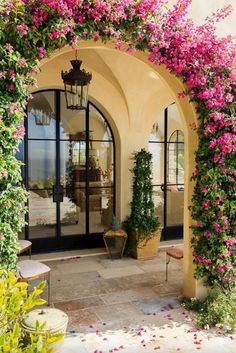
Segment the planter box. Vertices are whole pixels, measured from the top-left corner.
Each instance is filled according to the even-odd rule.
[[[156,257],[159,248],[161,235],[161,231],[159,228],[157,231],[153,232],[153,237],[145,243],[146,242],[141,242],[138,246],[137,248],[132,251],[132,256],[136,258],[137,259],[150,259]]]

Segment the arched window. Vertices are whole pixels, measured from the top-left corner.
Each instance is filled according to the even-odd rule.
[[[184,136],[182,131],[180,130],[175,130],[171,135],[169,139],[168,146],[168,183],[171,184],[179,185],[180,184],[184,184]]]

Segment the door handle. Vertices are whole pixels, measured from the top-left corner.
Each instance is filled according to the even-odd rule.
[[[163,192],[165,191],[165,184],[161,184],[161,186],[160,187]],[[166,184],[166,191],[171,191],[171,188],[168,188]]]

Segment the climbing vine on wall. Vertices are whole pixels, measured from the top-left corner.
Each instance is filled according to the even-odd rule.
[[[194,223],[192,244],[197,277],[204,277],[208,285],[218,284],[224,291],[231,290],[235,285],[236,267],[236,172],[235,168],[236,132],[235,99],[236,84],[235,45],[231,37],[219,38],[215,33],[215,23],[227,16],[231,10],[229,5],[206,19],[204,24],[197,26],[187,15],[190,0],[179,0],[174,7],[169,10],[165,7],[166,0],[20,0],[1,0],[0,5],[0,183],[0,264],[7,269],[16,268],[17,235],[23,225],[24,204],[27,194],[21,185],[20,164],[15,158],[15,154],[24,134],[23,120],[30,95],[29,90],[36,85],[35,77],[40,60],[66,44],[70,44],[74,49],[80,40],[92,40],[113,41],[115,47],[125,51],[144,50],[149,52],[149,60],[159,65],[163,64],[169,70],[182,79],[187,90],[180,92],[180,98],[187,95],[195,103],[199,119],[195,128],[199,138],[199,147],[196,153],[196,169],[193,178],[195,185],[191,208]]]

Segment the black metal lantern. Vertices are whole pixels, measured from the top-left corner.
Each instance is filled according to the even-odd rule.
[[[65,93],[67,109],[78,110],[83,110],[87,108],[88,96],[88,87],[90,82],[92,78],[92,74],[80,69],[82,62],[81,60],[77,60],[77,56],[76,59],[71,61],[72,68],[69,72],[65,71],[65,72],[61,71],[61,76],[63,80],[65,88]]]

